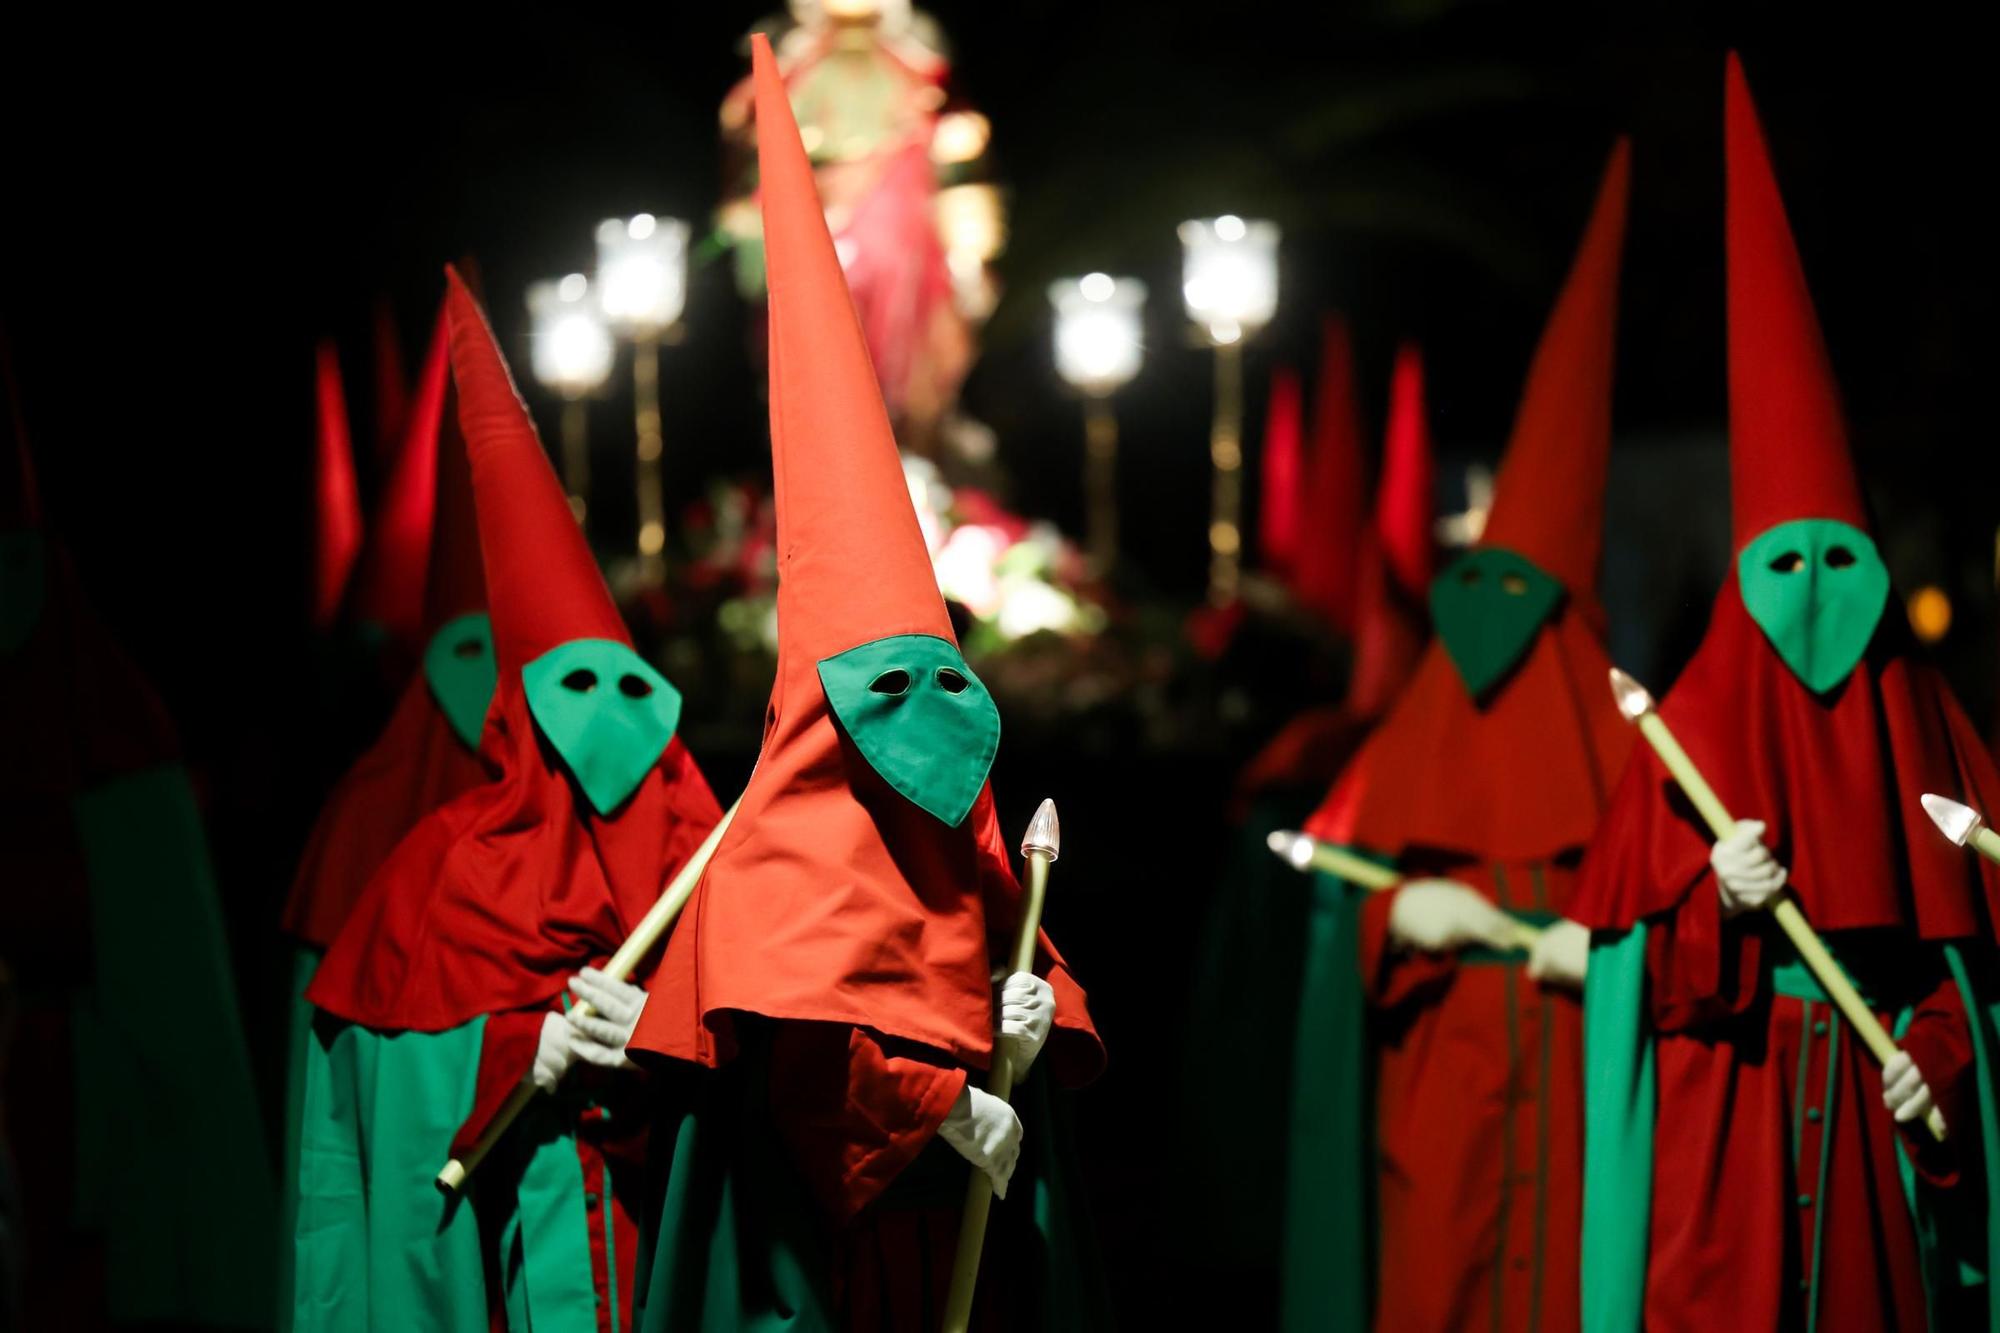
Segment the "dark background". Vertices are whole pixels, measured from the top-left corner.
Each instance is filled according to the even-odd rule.
[[[1991,58],[1971,32],[1888,13],[1845,24],[1818,6],[1686,6],[1607,21],[1536,7],[1430,0],[1282,8],[1025,2],[933,6],[955,48],[954,89],[991,116],[997,165],[1014,196],[1005,288],[965,405],[997,430],[1017,509],[1080,527],[1079,424],[1049,365],[1043,286],[1092,267],[1137,274],[1151,285],[1148,368],[1122,396],[1126,544],[1136,582],[1161,599],[1197,600],[1205,561],[1207,362],[1181,334],[1176,221],[1226,210],[1284,224],[1282,316],[1249,353],[1253,431],[1270,366],[1311,361],[1322,310],[1351,313],[1373,422],[1396,338],[1420,338],[1429,357],[1434,428],[1449,459],[1493,456],[1613,135],[1635,135],[1635,189],[1624,293],[1611,568],[1683,570],[1668,596],[1611,598],[1614,633],[1663,687],[1697,634],[1722,558],[1721,53],[1740,46],[1756,89],[1899,585],[1942,584],[1959,614],[1939,653],[1977,719],[1992,703],[1995,452],[1986,415],[1991,359]],[[705,219],[721,186],[715,106],[746,67],[738,42],[757,9],[669,4],[614,12],[500,6],[456,21],[354,9],[269,16],[252,28],[177,11],[0,41],[0,110],[9,129],[0,214],[0,298],[48,503],[97,604],[168,698],[204,790],[253,1025],[269,1051],[281,993],[274,921],[290,866],[332,763],[367,737],[330,736],[305,608],[313,339],[341,339],[364,470],[372,304],[392,300],[410,358],[420,351],[447,258],[476,255],[502,336],[522,363],[525,283],[589,265],[594,221],[640,210]],[[1185,977],[1224,831],[1218,812],[1239,750],[1082,756],[1047,747],[1003,756],[995,777],[1012,828],[1044,793],[1063,801],[1070,838],[1049,918],[1090,988],[1115,1066],[1080,1112],[1124,1319],[1213,1308],[1254,1324],[1269,1306],[1268,1272],[1213,1257],[1221,1219],[1182,1205],[1172,1186],[1187,1156],[1230,1151],[1177,1138],[1162,1108],[1184,1064]],[[684,498],[702,477],[765,469],[762,411],[743,310],[720,265],[696,274],[683,343],[664,362],[670,488]],[[737,789],[755,731],[740,752],[701,756],[719,791]],[[629,407],[614,397],[595,407],[598,441],[614,449]],[[1227,1079],[1230,1051],[1194,1053]]]

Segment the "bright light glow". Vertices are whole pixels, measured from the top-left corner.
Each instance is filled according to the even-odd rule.
[[[616,330],[629,335],[657,335],[678,320],[683,312],[686,292],[688,223],[641,213],[628,221],[609,219],[597,227],[597,291],[602,314]]]
[[[1144,285],[1133,279],[1120,279],[1095,272],[1082,278],[1059,281],[1051,285],[1048,296],[1055,310],[1054,346],[1057,371],[1066,382],[1088,394],[1103,395],[1115,391],[1137,375],[1143,360],[1142,312],[1146,293]]]
[[[1953,618],[1953,607],[1949,597],[1942,589],[1934,585],[1927,585],[1918,589],[1911,597],[1908,604],[1908,618],[1913,631],[1920,641],[1927,644],[1937,643],[1945,637],[1951,626]]]
[[[648,521],[642,524],[638,536],[638,547],[642,555],[658,555],[664,548],[664,532],[663,525],[656,521]]]
[[[1276,224],[1226,215],[1215,219],[1188,221],[1178,228],[1184,251],[1183,294],[1187,314],[1217,343],[1229,343],[1252,335],[1274,316],[1277,302],[1277,249],[1280,233]]]
[[[1052,585],[1032,576],[1014,576],[1001,580],[1001,600],[996,625],[1003,638],[1016,639],[1041,631],[1066,632],[1075,628],[1079,620],[1079,609],[1074,599]]]
[[[995,258],[1005,248],[1006,228],[1004,205],[998,188],[991,184],[973,183],[952,186],[938,191],[934,204],[939,233],[947,252],[952,255],[964,255],[982,262]]]
[[[989,618],[1003,609],[1001,589],[993,567],[1009,544],[1006,534],[998,528],[975,524],[966,524],[953,529],[934,559],[934,569],[941,590],[946,597],[963,605],[980,619]]]
[[[975,111],[959,111],[948,113],[938,118],[931,143],[932,160],[941,165],[955,165],[973,161],[983,154],[990,139],[990,123],[985,116]]]
[[[599,389],[611,372],[614,348],[613,340],[594,304],[589,299],[589,283],[580,275],[572,274],[559,281],[538,282],[528,288],[527,301],[531,319],[531,371],[538,382],[568,397],[577,397]]]

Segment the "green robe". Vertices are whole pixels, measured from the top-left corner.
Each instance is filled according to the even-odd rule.
[[[276,1220],[277,1200],[204,833],[187,776],[178,763],[166,763],[103,782],[75,800],[74,815],[85,858],[92,922],[92,976],[73,1004],[72,1027],[77,1084],[78,1224],[102,1234],[105,1246],[105,1301],[114,1322],[171,1322],[225,1328],[264,1328],[272,1307],[272,1274],[263,1256]]]
[[[840,1333],[832,1298],[824,1217],[791,1163],[769,1113],[767,1055],[752,1040],[739,1058],[717,1072],[681,1068],[659,1075],[662,1101],[651,1139],[656,1215],[642,1240],[635,1327],[645,1333]],[[1029,1314],[1018,1327],[1081,1333],[1113,1327],[1101,1267],[1083,1201],[1069,1188],[1078,1171],[1068,1129],[1039,1065],[1013,1095],[1024,1126],[1023,1150],[1005,1201],[996,1201],[988,1232],[989,1253],[1001,1228],[1027,1226],[1035,1264]],[[873,1207],[959,1205],[971,1168],[942,1143],[933,1143]]]
[[[299,1138],[292,1327],[298,1333],[485,1333],[491,1292],[505,1306],[507,1327],[525,1333],[596,1333],[596,1307],[583,1176],[563,1099],[534,1102],[475,1176],[470,1197],[446,1196],[434,1180],[473,1104],[485,1018],[439,1033],[381,1032],[320,1016],[306,1042]]]

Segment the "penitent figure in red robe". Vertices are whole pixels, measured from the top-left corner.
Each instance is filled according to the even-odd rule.
[[[1650,750],[1633,764],[1586,862],[1572,914],[1595,930],[1585,1007],[1590,1070],[1583,1309],[1589,1330],[1767,1329],[1900,1330],[1970,1326],[1974,1318],[1950,1242],[1982,1199],[1974,1168],[1993,1152],[1987,1017],[1965,1001],[1986,966],[1998,877],[1935,834],[1918,802],[1928,789],[1991,808],[2000,786],[1982,743],[1939,675],[1916,655],[1869,527],[1825,347],[1740,63],[1730,58],[1726,83],[1728,383],[1736,560],[1700,646],[1660,712],[1739,826],[1711,848],[1711,835]],[[1788,892],[1901,1047],[1887,1066],[1877,1064],[1762,907]],[[1948,1139],[1938,1143],[1923,1124],[1933,1106],[1943,1114]]]
[[[1433,640],[1412,680],[1306,827],[1314,836],[1390,862],[1406,877],[1400,888],[1372,895],[1330,879],[1317,883],[1307,947],[1350,968],[1346,975],[1309,965],[1296,1046],[1283,1313],[1287,1329],[1360,1326],[1371,1316],[1376,1329],[1574,1329],[1581,1156],[1581,985],[1587,939],[1566,917],[1576,863],[1623,767],[1631,740],[1609,697],[1591,688],[1607,671],[1596,585],[1609,447],[1618,277],[1628,193],[1628,147],[1614,149],[1579,251],[1536,350],[1501,470],[1495,506],[1480,541],[1432,582]],[[1371,1273],[1366,1256],[1379,1236],[1379,1263]]]
[[[629,1326],[645,1127],[643,1082],[619,1052],[653,967],[646,959],[632,984],[599,973],[720,816],[712,794],[678,734],[680,693],[635,652],[477,303],[454,272],[447,291],[451,360],[477,515],[497,677],[479,748],[494,776],[428,814],[391,850],[329,945],[305,997],[321,1011],[309,1042],[300,1139],[293,1316],[296,1333],[383,1329],[475,1333],[488,1327],[621,1330]],[[470,1181],[471,1207],[441,1194],[433,1181],[447,1159],[462,1156],[529,1072],[547,1096],[523,1113]],[[590,1001],[602,1018],[575,1013],[571,997]],[[587,1077],[558,1082],[579,1059]]]
[[[997,707],[957,649],[799,136],[764,39],[752,46],[770,301],[771,425],[779,555],[779,661],[758,765],[702,882],[677,923],[630,1052],[690,1091],[654,1127],[654,1156],[668,1167],[640,1300],[646,1331],[743,1327],[935,1331],[950,1277],[958,1220],[971,1170],[985,1171],[998,1193],[980,1291],[983,1327],[1030,1328],[1061,1321],[1046,1309],[1066,1296],[1036,1277],[1075,1262],[1072,1216],[1035,1113],[1051,1076],[1069,1086],[1095,1077],[1103,1056],[1082,992],[1045,937],[1033,972],[993,977],[1018,918],[1020,895],[986,778],[1001,731]],[[1012,1041],[1021,1114],[980,1087],[1001,1035]]]

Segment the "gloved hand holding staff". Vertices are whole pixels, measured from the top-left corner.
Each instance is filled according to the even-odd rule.
[[[1739,910],[1759,908],[1770,911],[1816,980],[1885,1070],[1903,1059],[1893,1040],[1791,898],[1782,895],[1784,872],[1765,855],[1759,856],[1761,824],[1738,825],[1658,713],[1652,696],[1634,678],[1614,667],[1610,673],[1610,684],[1622,715],[1635,724],[1708,826],[1719,845],[1712,859],[1724,888],[1724,903]],[[1942,1115],[1933,1105],[1924,1120],[1935,1139],[1944,1141],[1947,1129]]]

